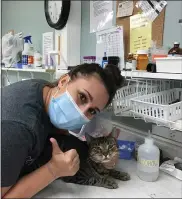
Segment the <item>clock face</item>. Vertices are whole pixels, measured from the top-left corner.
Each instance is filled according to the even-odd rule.
[[[71,1],[69,0],[60,0],[56,1],[52,0],[44,0],[44,7],[45,15],[47,22],[51,28],[56,28],[54,29],[60,30],[64,28],[67,23],[70,11]]]
[[[62,1],[57,1],[49,0],[48,3],[48,11],[50,18],[52,22],[52,23],[56,24],[58,21],[60,17],[62,9]]]

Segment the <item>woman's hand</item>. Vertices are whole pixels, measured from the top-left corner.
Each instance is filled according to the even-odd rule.
[[[117,155],[113,156],[111,160],[109,162],[103,163],[103,166],[107,169],[113,169],[115,166],[119,158],[119,157],[120,156]]]
[[[65,152],[62,152],[58,145],[57,141],[53,138],[50,139],[50,140],[52,144],[52,157],[49,163],[50,163],[50,168],[53,174],[56,178],[67,176],[72,176],[76,174],[79,169],[80,162],[78,153],[77,152],[75,149],[72,149],[64,153]]]
[[[77,150],[70,150],[64,153],[61,151],[55,139],[51,138],[50,140],[52,143],[53,150],[52,151],[52,157],[50,161],[41,167],[29,174],[20,179],[5,195],[3,198],[30,198],[40,191],[56,179],[60,177],[67,176],[71,176],[75,175],[79,168],[80,160],[79,162],[79,157],[76,151]],[[6,191],[8,190],[4,190],[4,194]]]

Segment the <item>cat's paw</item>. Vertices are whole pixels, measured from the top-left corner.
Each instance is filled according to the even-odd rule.
[[[117,178],[117,179],[122,181],[126,181],[130,180],[130,175],[129,174],[124,172],[120,172]]]
[[[104,187],[110,189],[117,189],[118,188],[118,184],[114,181],[110,179],[107,179],[104,184]]]
[[[110,172],[110,176],[114,178],[122,181],[126,181],[130,180],[130,175],[128,173],[122,172],[115,170],[111,170]]]

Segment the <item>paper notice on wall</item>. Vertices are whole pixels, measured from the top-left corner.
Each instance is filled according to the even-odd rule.
[[[102,30],[110,28],[113,26],[113,2],[111,1],[90,1],[90,33],[96,32]]]
[[[104,55],[105,52],[106,54],[106,56],[118,56],[120,59],[120,69],[124,68],[124,52],[123,33],[123,27],[114,27],[107,30],[97,32],[96,37],[97,42],[96,45],[96,62],[100,64],[102,63],[102,58]]]
[[[160,13],[164,8],[167,4],[167,2],[162,0],[146,0],[148,1],[141,0],[143,1],[138,1],[135,5],[143,11],[142,15],[145,17],[146,17],[152,22],[157,18]]]
[[[117,15],[118,18],[121,17],[131,16],[133,14],[134,4],[133,6],[133,1],[131,0],[127,1],[123,1],[119,2],[118,6]]]
[[[52,32],[45,32],[47,33],[43,33],[43,39],[42,43],[43,47],[42,51],[43,57],[43,65],[45,65],[46,61],[46,59],[48,59],[47,62],[50,63],[50,57],[48,55],[49,52],[54,50],[54,33]]]
[[[144,18],[142,14],[136,14],[138,15],[131,16],[130,19],[130,51],[131,53],[135,53],[138,51],[136,50],[142,49],[146,50],[150,47],[152,38],[152,23],[148,20],[149,19],[145,17]]]

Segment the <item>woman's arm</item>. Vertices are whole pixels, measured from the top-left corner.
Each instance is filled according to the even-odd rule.
[[[6,193],[11,187],[11,186],[7,187],[1,187],[1,197],[3,197]]]
[[[52,182],[57,178],[49,171],[48,167],[49,161],[48,163],[31,173],[25,176],[21,179],[7,192],[3,198],[30,198],[36,194]]]
[[[76,174],[76,173],[79,169],[79,163],[80,165],[79,157],[76,151],[77,150],[70,150],[66,152],[65,153],[61,151],[56,140],[52,138],[50,140],[52,143],[53,150],[52,151],[52,157],[50,161],[49,162],[33,172],[27,175],[21,179],[7,192],[3,198],[30,198],[36,194],[52,182],[57,178],[67,176],[72,176]]]

